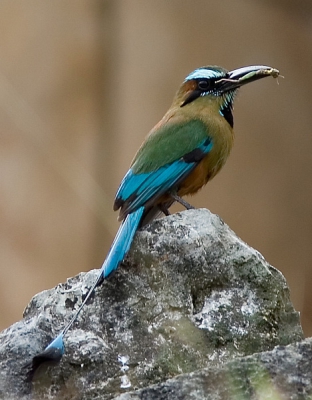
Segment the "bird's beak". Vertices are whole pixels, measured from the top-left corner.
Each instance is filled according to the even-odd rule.
[[[243,67],[229,72],[228,76],[227,78],[223,78],[216,82],[220,85],[221,92],[225,92],[229,91],[234,90],[246,84],[268,76],[273,76],[271,77],[276,78],[280,75],[278,70],[268,66],[246,66],[248,67]]]

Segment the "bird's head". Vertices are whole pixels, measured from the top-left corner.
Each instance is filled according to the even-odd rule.
[[[209,100],[217,105],[219,113],[226,119],[231,126],[233,126],[232,108],[235,95],[240,87],[246,84],[268,76],[278,77],[279,71],[273,68],[266,66],[249,66],[229,71],[221,67],[215,66],[207,66],[196,69],[187,76],[181,86],[175,98],[175,104],[181,107],[187,107],[196,105],[204,98]]]

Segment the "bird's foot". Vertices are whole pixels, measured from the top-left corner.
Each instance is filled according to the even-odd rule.
[[[195,207],[194,207],[189,203],[179,196],[177,194],[171,193],[170,195],[174,200],[178,202],[186,208],[187,210],[191,209],[195,209]]]
[[[164,204],[160,204],[159,207],[160,211],[166,216],[172,215],[171,214],[169,210]]]

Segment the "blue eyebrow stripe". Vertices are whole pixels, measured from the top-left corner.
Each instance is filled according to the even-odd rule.
[[[216,71],[211,69],[207,69],[201,68],[203,69],[196,69],[185,78],[184,82],[194,79],[209,79],[222,77],[223,75],[224,74],[219,71]]]

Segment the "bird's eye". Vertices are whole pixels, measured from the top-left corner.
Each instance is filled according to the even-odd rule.
[[[198,83],[198,87],[200,90],[207,91],[209,88],[210,90],[210,84],[209,80],[200,80]]]

